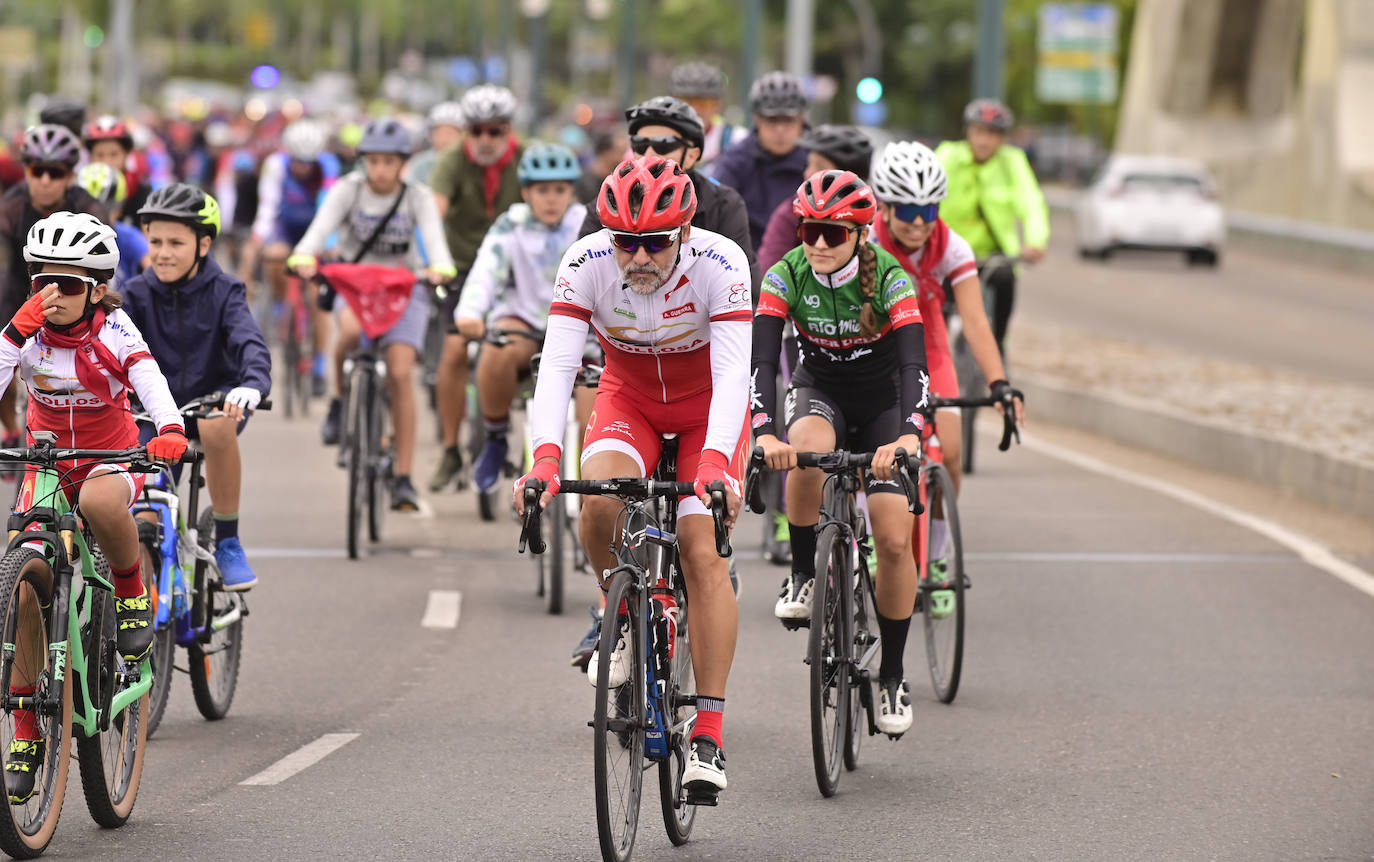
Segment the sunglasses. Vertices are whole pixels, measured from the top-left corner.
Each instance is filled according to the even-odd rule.
[[[628,254],[634,254],[642,247],[648,254],[657,254],[671,247],[681,233],[679,228],[667,233],[657,233],[639,234],[633,233],[611,232],[611,239],[616,248]]]
[[[494,138],[502,138],[508,135],[509,131],[508,127],[504,124],[494,124],[492,125],[474,125],[468,127],[469,134],[475,137],[479,137],[484,136]]]
[[[807,245],[816,246],[823,237],[828,247],[835,248],[840,246],[847,242],[854,229],[841,224],[828,222],[805,222],[798,226],[797,234],[800,241]]]
[[[35,178],[44,177],[57,181],[63,180],[71,175],[71,171],[64,166],[46,165],[31,165],[27,167],[27,171],[30,176]]]
[[[41,273],[31,277],[30,295],[40,292],[51,284],[56,284],[61,294],[65,296],[79,296],[86,295],[87,291],[97,286],[101,282],[91,277],[70,274]]]
[[[911,204],[894,205],[893,209],[895,217],[902,222],[913,223],[919,217],[927,224],[933,223],[939,216],[939,203],[925,205]]]
[[[631,138],[631,149],[637,155],[643,155],[651,148],[657,155],[665,155],[670,154],[686,146],[686,142],[683,138],[675,136],[663,136],[651,137],[636,135]]]

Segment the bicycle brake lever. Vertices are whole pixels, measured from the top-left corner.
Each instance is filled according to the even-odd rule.
[[[518,549],[519,553],[524,553],[527,546],[534,555],[541,555],[547,550],[540,527],[540,509],[539,502],[543,492],[542,483],[530,481],[523,488],[524,505],[525,503],[523,522]]]
[[[751,457],[746,475],[745,496],[749,510],[759,515],[765,513],[766,507],[762,492],[761,471],[766,466],[762,447],[755,447]]]
[[[723,558],[729,558],[733,552],[730,542],[730,536],[725,524],[725,519],[727,502],[723,484],[718,481],[710,484],[711,510],[714,526],[717,555]]]
[[[910,457],[904,448],[898,448],[895,453],[896,458],[895,471],[900,485],[908,501],[908,511],[914,515],[918,516],[924,513],[925,509],[919,498],[919,489],[910,472]]]

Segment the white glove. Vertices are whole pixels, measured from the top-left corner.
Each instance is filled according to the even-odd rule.
[[[236,387],[229,392],[225,398],[226,405],[237,406],[248,412],[255,410],[261,401],[262,395],[258,390],[248,387]]]

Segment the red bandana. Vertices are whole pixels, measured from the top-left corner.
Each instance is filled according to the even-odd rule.
[[[112,392],[112,388],[102,373],[102,369],[126,388],[132,388],[129,379],[114,353],[97,338],[105,320],[105,311],[98,308],[87,325],[63,334],[45,326],[41,334],[42,341],[54,347],[74,349],[76,353],[76,369],[77,377],[85,388],[107,405],[114,407],[118,406]]]
[[[501,183],[501,176],[504,170],[514,159],[518,146],[518,140],[513,135],[509,138],[505,152],[493,163],[481,166],[474,154],[471,138],[465,138],[463,144],[465,153],[469,160],[483,169],[483,187],[487,218],[495,218],[497,197]]]

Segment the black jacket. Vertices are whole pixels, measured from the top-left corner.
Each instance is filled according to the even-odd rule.
[[[159,281],[151,267],[121,286],[125,311],[129,314],[167,378],[173,396],[178,405],[199,397],[241,386],[255,388],[265,397],[271,388],[271,357],[262,334],[250,310],[242,281],[223,271],[212,256],[205,259],[200,272],[183,284],[169,285]]]
[[[692,220],[692,225],[723,235],[738,244],[746,256],[751,272],[751,288],[756,299],[763,274],[758,265],[751,238],[747,211],[743,200],[736,191],[705,176],[693,169],[686,172],[694,185],[698,200],[697,208]],[[580,231],[579,239],[603,228],[594,203],[588,205],[586,217]]]
[[[31,204],[27,182],[21,182],[8,189],[0,200],[0,328],[9,321],[28,296],[27,266],[23,258],[23,251],[29,229],[44,216],[38,213]],[[104,205],[74,183],[67,190],[63,203],[55,210],[91,214],[110,224],[109,212]]]

